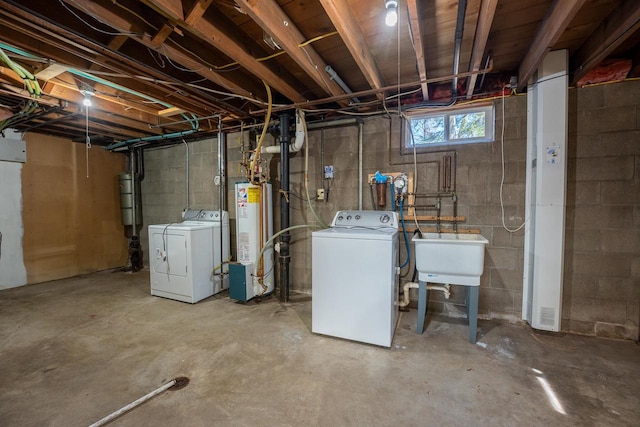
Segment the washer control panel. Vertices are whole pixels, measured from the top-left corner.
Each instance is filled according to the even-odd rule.
[[[183,221],[198,221],[219,222],[221,221],[220,210],[188,210],[183,213]],[[222,211],[222,215],[223,221],[228,219],[228,211]]]
[[[344,227],[349,228],[353,227],[374,228],[398,228],[398,212],[389,211],[354,210],[356,211],[337,211],[331,224],[332,227]]]

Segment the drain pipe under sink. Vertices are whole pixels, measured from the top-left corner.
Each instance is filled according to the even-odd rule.
[[[419,282],[408,282],[404,284],[403,289],[404,296],[403,300],[396,303],[397,306],[402,307],[407,307],[410,302],[410,297],[409,293],[410,288],[419,288]],[[450,299],[450,284],[437,285],[439,284],[427,284],[427,290],[435,290],[444,292],[445,299]]]

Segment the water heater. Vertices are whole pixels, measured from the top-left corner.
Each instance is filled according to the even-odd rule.
[[[272,293],[274,289],[274,280],[273,243],[264,249],[262,259],[260,259],[260,253],[273,232],[272,203],[272,186],[268,183],[257,185],[249,183],[236,183],[235,188],[236,223],[236,263],[229,265],[229,290],[231,299],[242,301],[247,301],[257,296],[263,296]]]

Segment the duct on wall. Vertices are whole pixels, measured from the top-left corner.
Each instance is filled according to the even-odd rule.
[[[136,225],[142,225],[141,198],[141,186],[139,181],[136,181],[134,186],[134,174],[127,172],[119,173],[120,200],[121,204],[121,221],[123,226],[125,226],[125,234],[129,237],[135,235],[136,228],[133,226],[134,222],[133,218],[135,217],[136,221],[135,220]],[[132,203],[135,199],[136,203]]]
[[[142,149],[131,149],[128,154],[129,158],[128,172],[119,174],[121,209],[121,215],[122,223],[125,227],[125,235],[130,238],[128,251],[132,271],[139,271],[142,267],[142,252],[138,235],[138,227],[143,224],[142,217],[142,208],[141,183],[144,178],[144,159]]]

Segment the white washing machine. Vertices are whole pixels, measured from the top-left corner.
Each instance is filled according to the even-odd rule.
[[[185,212],[184,221],[180,223],[153,225],[148,226],[151,293],[153,295],[190,303],[195,303],[228,288],[228,265],[222,262],[229,260],[229,226],[228,213],[222,210],[222,217],[219,211],[194,210]]]
[[[398,287],[399,283],[398,268],[398,214],[394,212],[376,211],[338,211],[335,216],[329,229],[312,232],[312,332],[381,346],[390,347],[394,334],[398,317]]]

